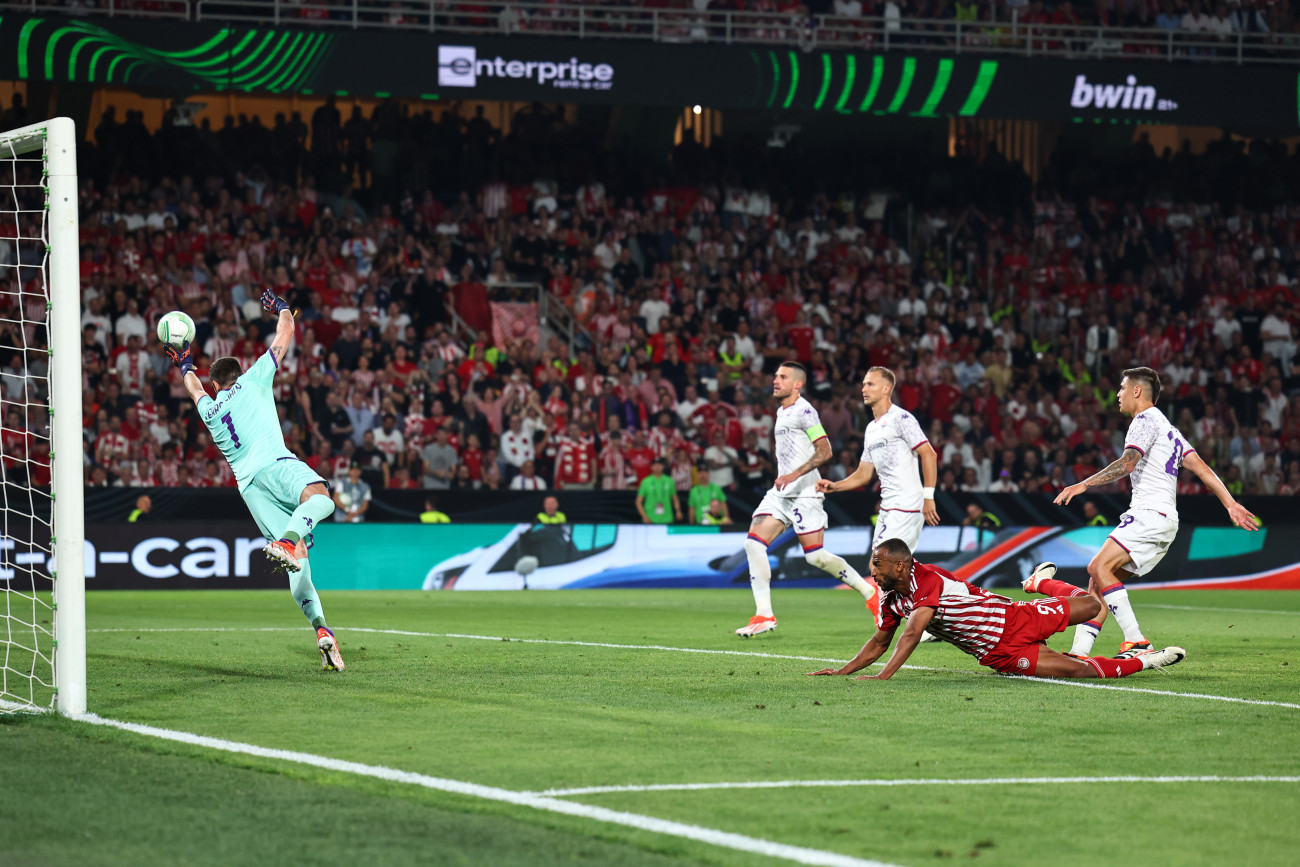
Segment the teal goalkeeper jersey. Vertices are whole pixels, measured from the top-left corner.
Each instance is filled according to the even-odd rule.
[[[216,399],[204,395],[197,404],[200,415],[215,443],[229,463],[240,491],[244,490],[253,477],[261,470],[279,460],[297,457],[285,445],[271,388],[279,364],[268,351],[260,357],[231,387],[220,391]]]

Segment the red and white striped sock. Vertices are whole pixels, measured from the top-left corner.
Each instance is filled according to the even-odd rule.
[[[1040,579],[1037,583],[1037,592],[1045,594],[1049,596],[1067,598],[1087,595],[1086,591],[1066,582],[1056,579]]]
[[[1144,666],[1141,658],[1117,659],[1102,657],[1088,657],[1085,661],[1095,669],[1101,678],[1118,678],[1128,676],[1143,670]]]

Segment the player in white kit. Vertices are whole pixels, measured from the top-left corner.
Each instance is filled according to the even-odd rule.
[[[882,491],[881,506],[872,540],[873,551],[885,539],[895,538],[904,542],[910,551],[916,552],[923,524],[937,525],[940,520],[934,501],[934,490],[937,480],[937,455],[912,413],[892,403],[892,392],[896,384],[895,372],[883,367],[871,367],[864,377],[861,390],[864,403],[873,412],[873,419],[866,427],[863,453],[859,466],[849,477],[837,482],[822,479],[816,488],[823,493],[857,489],[868,485],[874,473],[879,475]]]
[[[746,625],[736,630],[736,634],[747,638],[773,630],[778,626],[771,604],[771,569],[766,549],[788,525],[794,528],[810,564],[858,590],[868,602],[874,616],[879,620],[879,592],[874,583],[869,583],[842,558],[824,549],[823,544],[827,520],[823,505],[824,496],[817,488],[820,475],[817,469],[831,458],[831,446],[816,409],[800,395],[808,377],[805,368],[798,363],[786,362],[779,367],[773,379],[773,395],[780,403],[776,413],[774,436],[779,476],[754,513],[745,545],[756,612]]]
[[[1134,418],[1126,435],[1124,453],[1105,469],[1061,491],[1053,502],[1064,506],[1089,487],[1105,485],[1132,474],[1131,505],[1088,566],[1090,593],[1100,596],[1104,605],[1098,617],[1077,626],[1070,656],[1087,658],[1109,610],[1125,634],[1118,658],[1130,658],[1152,648],[1142,633],[1122,581],[1147,574],[1162,560],[1177,533],[1176,489],[1179,467],[1186,466],[1218,497],[1235,525],[1251,532],[1259,528],[1254,515],[1233,498],[1215,472],[1203,461],[1183,435],[1155,405],[1161,390],[1159,375],[1149,367],[1125,369],[1117,396],[1121,412]],[[1053,564],[1042,564],[1023,584],[1027,592],[1042,592],[1038,581],[1051,579],[1056,570]]]

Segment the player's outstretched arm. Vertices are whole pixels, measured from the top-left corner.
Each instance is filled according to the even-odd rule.
[[[261,301],[264,311],[277,316],[277,324],[276,333],[270,349],[277,363],[285,357],[292,342],[295,330],[293,313],[287,302],[269,289],[264,291],[261,297]]]
[[[917,446],[916,452],[919,458],[922,472],[922,482],[924,490],[923,514],[927,524],[933,526],[940,524],[940,517],[934,502],[934,491],[937,484],[938,474],[938,457],[934,447],[927,442]]]
[[[874,464],[862,460],[854,472],[844,479],[838,482],[833,482],[827,479],[820,479],[817,483],[816,488],[819,492],[826,493],[857,489],[866,486],[871,480],[874,474]]]
[[[872,664],[888,650],[897,626],[893,625],[887,630],[878,629],[854,658],[839,669],[824,669],[807,673],[810,676],[849,675]]]
[[[1258,521],[1252,513],[1235,500],[1215,471],[1194,451],[1182,457],[1182,465],[1193,472],[1211,492],[1213,492],[1226,509],[1234,525],[1249,531],[1255,531],[1259,529]]]
[[[181,373],[183,382],[187,392],[196,405],[207,393],[195,372],[195,365],[192,358],[192,348],[190,342],[185,342],[179,348],[168,345],[164,345],[164,350],[172,362]]]
[[[914,610],[908,618],[906,628],[889,660],[878,674],[860,676],[856,679],[867,679],[886,680],[892,677],[904,664],[920,641],[933,616],[935,609],[931,607],[921,607]]]
[[[1054,503],[1060,505],[1068,505],[1073,498],[1083,493],[1089,487],[1107,485],[1130,474],[1136,466],[1142,456],[1136,448],[1128,447],[1124,451],[1121,456],[1105,468],[1087,479],[1065,488],[1055,498]]]

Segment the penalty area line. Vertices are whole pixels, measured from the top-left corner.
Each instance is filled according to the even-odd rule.
[[[829,867],[894,867],[888,864],[827,851],[806,848],[654,817],[566,801],[542,794],[516,791],[299,752],[268,748],[180,731],[108,719],[91,714],[72,717],[81,722],[118,729],[140,735],[226,752],[282,761],[403,784],[573,816],[691,840],[725,848],[782,859],[801,864]]]
[[[1300,783],[1300,776],[1239,776],[1233,777],[1214,775],[1184,776],[1142,776],[1124,775],[1118,776],[935,779],[797,780],[598,786],[546,790],[535,794],[553,797],[566,797],[592,794],[697,791],[724,789],[762,789],[860,787],[941,786],[1016,785],[1041,784],[1051,785],[1109,783]]]
[[[342,634],[353,633],[382,634],[410,637],[443,638],[509,643],[534,644],[729,656],[824,663],[843,665],[844,659],[748,651],[614,643],[453,633],[438,633],[404,630],[359,627],[343,628]],[[1060,686],[1126,692],[1300,710],[1300,703],[1295,703],[1117,685],[1086,679],[1057,679],[1008,675],[1004,679],[1011,682],[1042,683]],[[283,628],[264,628],[197,627],[193,628],[121,629],[86,630],[90,632],[270,632],[303,630]],[[903,669],[981,676],[979,672],[941,667],[904,664]]]

